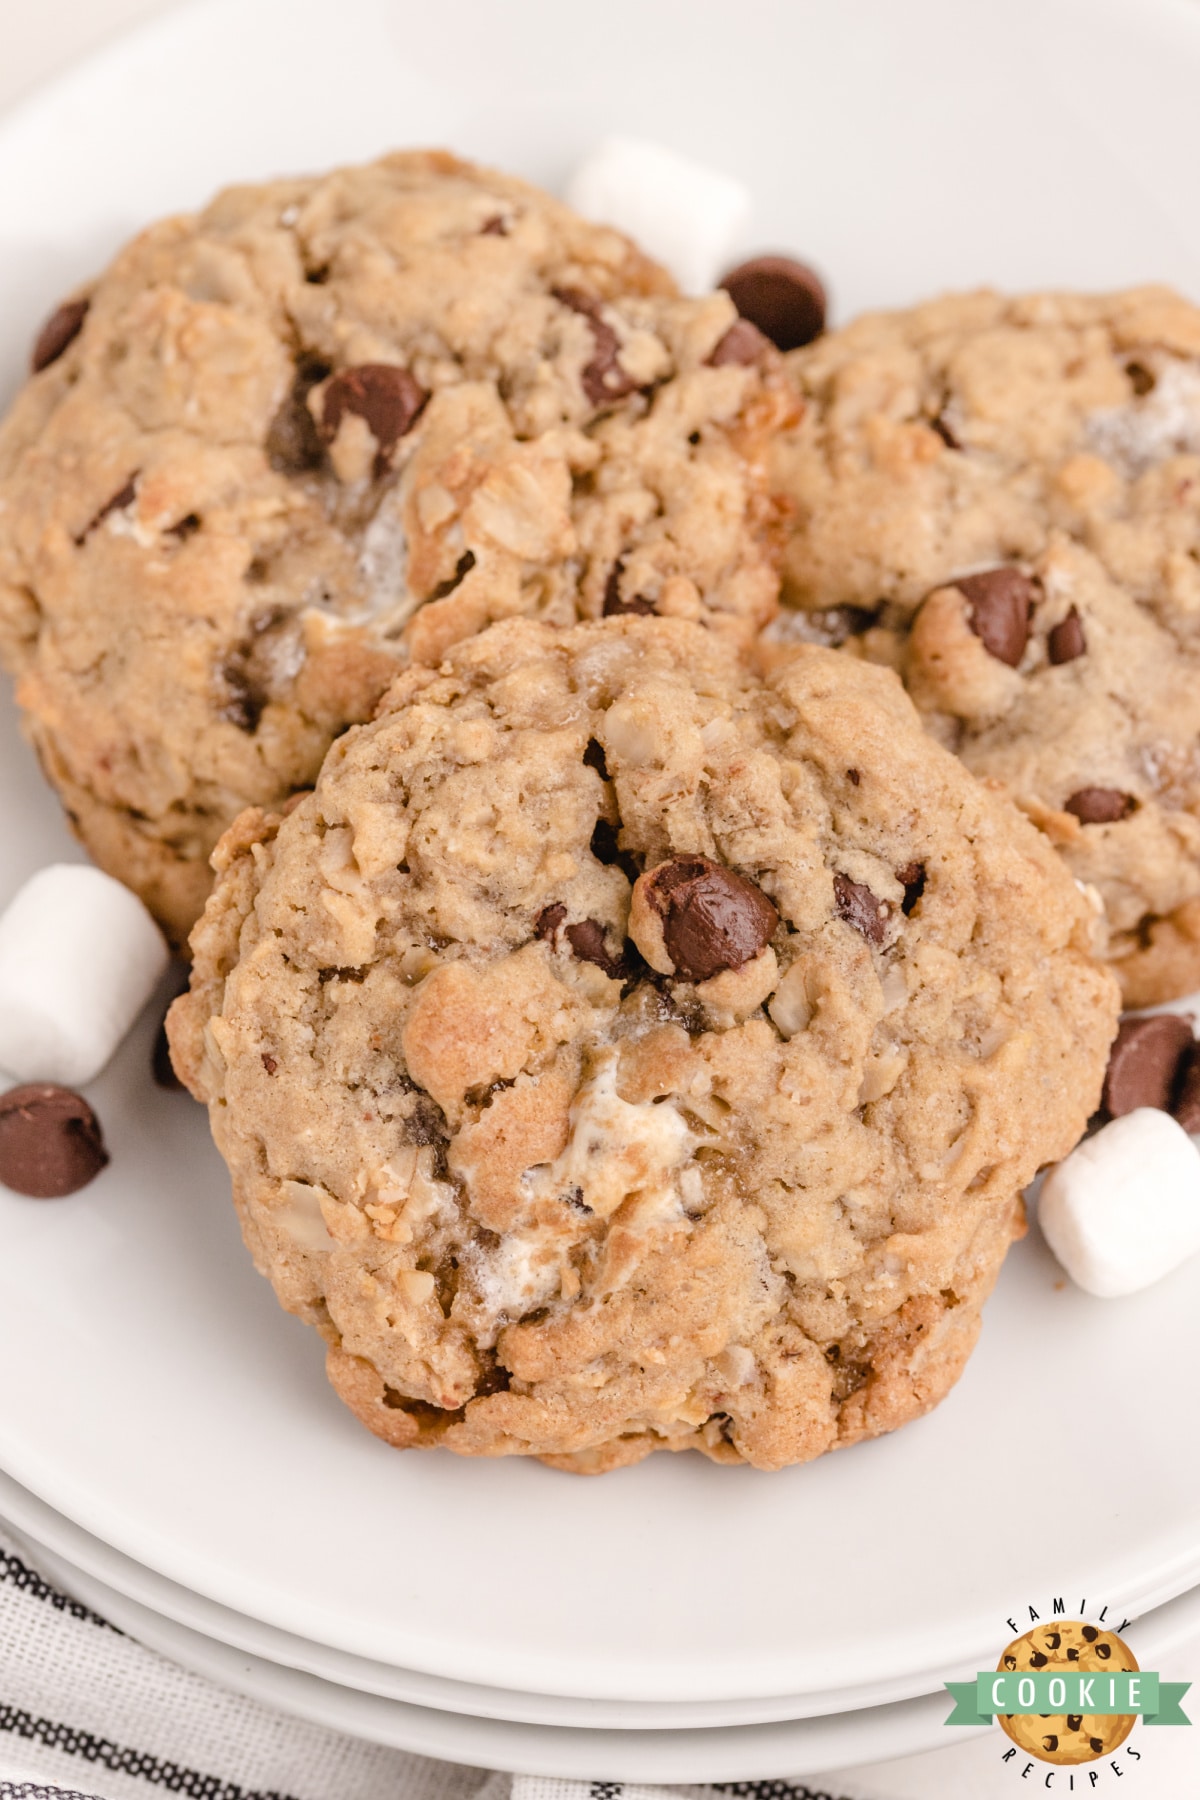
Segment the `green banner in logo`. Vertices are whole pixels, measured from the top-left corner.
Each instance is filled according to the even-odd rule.
[[[979,1672],[973,1682],[949,1682],[944,1684],[956,1703],[946,1725],[987,1725],[995,1715],[1139,1715],[1147,1725],[1187,1725],[1191,1723],[1179,1705],[1191,1682],[1163,1682],[1155,1671],[1036,1670]]]

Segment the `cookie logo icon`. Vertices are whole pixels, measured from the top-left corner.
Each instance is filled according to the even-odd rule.
[[[1065,1701],[1068,1687],[1065,1677],[1094,1672],[1101,1677],[1118,1672],[1137,1673],[1140,1665],[1125,1642],[1117,1634],[1090,1623],[1055,1619],[1024,1634],[1007,1647],[996,1666],[998,1672],[1011,1674],[1044,1672],[1052,1678],[1044,1684],[1051,1698],[1058,1692],[1052,1676],[1061,1671],[1061,1689]],[[1112,1754],[1131,1734],[1138,1714],[1067,1712],[1049,1714],[999,1713],[996,1718],[1007,1736],[1020,1748],[1042,1761],[1058,1764],[1083,1764]],[[1097,1682],[1097,1702],[1108,1695],[1109,1683]],[[1072,1690],[1083,1685],[1073,1681]]]
[[[1047,1769],[1040,1785],[1070,1794],[1089,1792],[1113,1779],[1118,1781],[1142,1763],[1144,1751],[1128,1741],[1139,1718],[1147,1727],[1188,1726],[1191,1722],[1180,1704],[1191,1683],[1168,1680],[1141,1665],[1121,1634],[1131,1621],[1122,1620],[1118,1631],[1106,1625],[1107,1605],[1090,1621],[1085,1600],[1071,1619],[1064,1596],[1054,1597],[1050,1619],[1029,1605],[1030,1629],[1012,1639],[993,1668],[978,1671],[972,1680],[944,1683],[955,1705],[945,1722],[948,1726],[999,1725],[1003,1734],[999,1759],[1023,1781],[1034,1775],[1038,1763],[1060,1766]],[[1017,1619],[1007,1619],[1009,1630],[1017,1630]]]

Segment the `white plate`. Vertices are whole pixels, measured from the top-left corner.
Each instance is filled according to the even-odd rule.
[[[796,1722],[725,1729],[659,1731],[556,1728],[451,1715],[364,1694],[232,1649],[128,1599],[31,1539],[26,1554],[51,1580],[142,1643],[201,1675],[308,1720],[397,1748],[525,1774],[666,1783],[762,1780],[799,1773],[811,1778],[851,1763],[873,1763],[941,1748],[981,1734],[961,1727],[949,1740],[945,1728],[948,1700],[944,1690],[902,1703]],[[1144,1618],[1127,1633],[1143,1667],[1165,1665],[1176,1647],[1194,1640],[1200,1625],[1200,1590],[1194,1590]]]
[[[230,1647],[344,1687],[417,1706],[485,1718],[532,1724],[623,1730],[698,1729],[805,1719],[875,1707],[930,1694],[941,1685],[934,1673],[837,1693],[696,1702],[658,1702],[584,1699],[532,1693],[456,1681],[369,1660],[289,1634],[220,1605],[174,1583],[95,1538],[0,1471],[0,1518],[75,1570],[164,1619]],[[945,1678],[970,1678],[972,1665],[945,1672]]]
[[[108,1543],[186,1587],[270,1625],[357,1655],[456,1680],[583,1697],[677,1701],[841,1691],[969,1663],[995,1645],[999,1621],[1026,1595],[1099,1591],[1135,1614],[1200,1580],[1200,1443],[1188,1430],[1200,1319],[1200,1264],[1144,1295],[1106,1303],[1055,1286],[1058,1272],[1035,1241],[1011,1258],[966,1379],[934,1416],[888,1439],[772,1477],[667,1455],[591,1483],[528,1465],[397,1455],[364,1434],[323,1385],[320,1344],[279,1312],[239,1246],[221,1169],[191,1103],[148,1087],[143,1032],[94,1090],[115,1153],[111,1170],[78,1198],[50,1205],[0,1199],[0,1368],[0,1462],[34,1493]],[[1200,161],[1200,12],[1174,0],[1024,0],[967,8],[955,0],[749,2],[731,17],[717,0],[612,0],[589,30],[555,0],[466,0],[442,9],[393,0],[339,0],[334,51],[326,0],[211,0],[139,32],[48,89],[0,128],[0,297],[5,372],[14,376],[40,314],[124,233],[161,208],[202,198],[218,181],[368,154],[391,142],[446,141],[553,183],[601,133],[619,129],[667,140],[743,175],[759,200],[752,241],[798,249],[828,271],[843,312],[956,284],[1112,283],[1158,275],[1200,291],[1193,174]],[[0,804],[5,886],[60,849],[63,832],[27,758],[7,748]]]

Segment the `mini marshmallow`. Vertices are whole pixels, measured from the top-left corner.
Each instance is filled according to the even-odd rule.
[[[0,1067],[23,1082],[48,1081],[74,1087],[91,1081],[110,1059],[166,968],[170,952],[142,901],[118,882],[92,866],[56,864],[40,870],[23,885],[0,918]]]
[[[1046,1176],[1038,1204],[1038,1218],[1044,1236],[1057,1259],[1076,1283],[1094,1296],[1114,1298],[1153,1284],[1200,1250],[1200,1155],[1185,1131],[1165,1112],[1144,1106],[1115,1120],[1081,1144]]]
[[[750,212],[750,192],[733,177],[709,168],[663,145],[615,136],[603,141],[575,172],[567,186],[566,202],[587,218],[619,228],[634,238],[647,253],[666,265],[685,293],[702,294],[713,287]]]

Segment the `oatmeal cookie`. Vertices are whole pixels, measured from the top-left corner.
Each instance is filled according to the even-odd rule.
[[[739,328],[728,296],[680,300],[666,275],[617,232],[588,223],[526,184],[437,153],[399,153],[367,167],[225,192],[196,217],[166,219],[135,239],[91,289],[56,312],[34,348],[34,374],[0,432],[0,654],[14,671],[32,742],[95,860],[135,888],[178,941],[198,915],[211,879],[206,860],[219,835],[246,804],[276,805],[314,779],[328,744],[348,723],[364,719],[399,666],[439,660],[453,642],[502,616],[532,614],[557,624],[627,610],[696,618],[738,641],[766,621],[777,602],[778,525],[758,464],[766,432],[793,404],[771,348]]]
[[[464,1454],[534,1454],[571,1470],[604,1471],[664,1447],[775,1469],[892,1428],[934,1406],[962,1371],[1008,1242],[1024,1228],[1020,1191],[1040,1165],[1069,1151],[1096,1104],[1117,1014],[1116,984],[1088,955],[1092,912],[1042,835],[931,740],[892,673],[818,647],[804,648],[764,684],[695,623],[630,617],[556,631],[529,620],[501,623],[396,682],[375,720],[332,747],[316,789],[284,817],[248,811],[218,848],[219,881],[193,937],[193,985],[169,1018],[176,1067],[209,1109],[251,1252],[284,1304],[326,1335],[333,1386],[370,1429],[398,1446],[443,1444]]]
[[[1200,310],[1164,288],[1146,288],[1114,295],[952,296],[900,313],[869,315],[788,359],[805,397],[806,414],[776,445],[775,477],[798,506],[785,569],[786,624],[767,637],[808,636],[858,649],[899,669],[932,729],[980,775],[1000,780],[1057,844],[1078,878],[1097,887],[1107,911],[1106,947],[1131,1006],[1155,1003],[1200,986]]]

